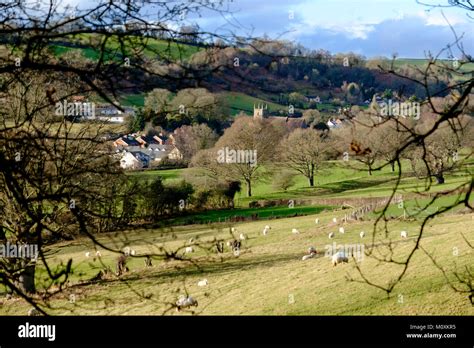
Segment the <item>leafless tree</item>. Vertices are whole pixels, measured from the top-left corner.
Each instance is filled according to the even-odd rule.
[[[429,56],[426,67],[416,69],[422,79],[404,75],[397,70],[392,62],[392,68],[382,69],[385,73],[403,78],[422,86],[425,91],[425,98],[421,102],[424,109],[421,113],[421,118],[416,122],[407,122],[403,118],[391,117],[390,123],[401,135],[399,144],[389,157],[379,165],[375,166],[372,170],[378,170],[394,163],[398,174],[392,193],[375,222],[371,241],[366,252],[367,256],[392,269],[394,274],[386,281],[378,280],[357,263],[358,277],[350,277],[351,280],[364,283],[380,289],[390,295],[406,275],[409,267],[414,261],[414,255],[421,250],[429,255],[436,267],[442,271],[448,284],[456,291],[467,294],[472,302],[473,294],[473,270],[472,265],[450,268],[442,264],[432,253],[421,245],[425,238],[427,228],[431,221],[439,215],[463,206],[467,211],[472,212],[472,194],[474,183],[472,173],[469,169],[469,162],[472,158],[472,145],[468,145],[472,136],[472,94],[474,83],[472,72],[468,67],[474,61],[463,49],[462,36],[458,36],[453,29],[454,41],[435,56]],[[420,203],[416,213],[409,215],[419,221],[419,229],[414,233],[413,242],[407,246],[408,251],[400,253],[393,236],[393,221],[388,208],[402,192],[400,185],[406,167],[401,165],[404,158],[414,158],[415,169],[424,179],[424,188],[417,193],[427,200]],[[443,172],[454,167],[465,180],[454,188],[444,190],[429,194],[435,177],[438,184],[443,184]],[[444,54],[453,52],[454,49],[462,59],[446,62],[439,58]],[[472,6],[469,1],[450,1],[447,6],[458,6],[472,11]],[[447,88],[436,88],[436,82],[445,76],[449,76]],[[440,204],[441,200],[448,196],[455,197],[452,204]],[[472,236],[462,235],[467,244],[472,248]],[[382,117],[382,121],[370,128],[374,130],[385,123]],[[400,101],[410,102],[402,92]],[[426,212],[421,217],[419,212]],[[348,114],[352,119],[356,116]]]
[[[22,2],[16,1],[0,4],[0,99],[7,106],[0,111],[0,241],[38,245],[38,260],[27,258],[2,259],[0,263],[0,283],[10,291],[26,300],[44,314],[49,305],[48,298],[64,288],[72,269],[72,260],[56,268],[50,265],[45,247],[53,241],[69,239],[77,235],[85,236],[103,249],[123,254],[121,242],[112,248],[97,241],[96,233],[117,227],[117,219],[123,218],[123,212],[119,211],[124,199],[126,180],[103,140],[107,128],[97,123],[72,123],[54,112],[57,105],[78,95],[99,98],[121,110],[119,100],[122,92],[130,92],[130,82],[158,87],[167,86],[178,88],[198,85],[203,74],[186,62],[186,49],[181,43],[182,33],[169,23],[181,23],[186,14],[196,14],[205,9],[221,13],[225,11],[224,2],[194,1],[190,2],[136,1],[99,1],[91,5],[72,6],[53,1]],[[39,291],[35,282],[36,264],[40,263],[46,270],[47,279]],[[179,250],[158,251],[153,255],[140,255],[145,257],[182,259]],[[203,42],[212,42],[217,35],[196,29],[192,36]],[[77,50],[86,46],[92,54],[93,58],[86,58]],[[148,44],[155,36],[162,39],[160,47]],[[144,6],[154,9],[153,15],[148,15],[140,10]],[[65,54],[55,54],[58,46],[70,51]]]

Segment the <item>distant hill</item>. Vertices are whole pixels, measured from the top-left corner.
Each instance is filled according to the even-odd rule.
[[[122,97],[122,102],[126,105],[143,106],[145,93],[154,88],[166,88],[174,91],[188,87],[195,87],[195,80],[200,80],[200,85],[216,93],[223,93],[226,97],[230,111],[234,115],[240,112],[253,113],[253,103],[266,102],[272,113],[285,111],[291,103],[296,109],[317,108],[326,112],[334,112],[340,106],[351,104],[364,105],[376,93],[382,94],[388,90],[401,91],[407,97],[414,95],[423,98],[424,90],[413,82],[384,73],[378,70],[366,68],[363,58],[356,56],[349,56],[348,65],[344,64],[344,55],[331,56],[314,54],[310,56],[292,56],[286,62],[269,54],[264,54],[245,48],[217,47],[211,48],[208,45],[184,42],[174,42],[153,38],[142,38],[131,36],[126,39],[130,46],[125,48],[132,50],[135,43],[145,40],[147,47],[143,52],[144,58],[158,61],[162,64],[177,62],[189,66],[197,65],[198,76],[180,80],[173,83],[164,83],[157,78],[151,78],[144,83],[145,76],[141,70],[131,68],[130,79],[127,83],[127,91]],[[51,50],[58,57],[68,52],[75,51],[80,52],[84,57],[96,61],[99,57],[99,52],[92,48],[97,38],[92,34],[82,34],[69,41],[54,41],[50,43]],[[107,52],[104,59],[121,61],[123,57],[117,40],[112,37],[106,46]],[[427,59],[410,59],[404,58],[395,60],[395,67],[401,68],[406,65],[421,68],[427,65]],[[229,61],[228,65],[212,71],[212,61],[206,61],[206,49],[211,49],[212,58],[218,61]],[[320,103],[316,105],[303,100],[293,102],[290,95],[295,92],[306,98],[319,98]],[[232,64],[234,57],[239,57],[239,65],[236,69]],[[353,95],[348,95],[346,88],[352,88]],[[471,69],[472,65],[466,65],[462,69]],[[443,89],[443,82],[439,82],[439,88]],[[199,66],[199,59],[204,60]]]

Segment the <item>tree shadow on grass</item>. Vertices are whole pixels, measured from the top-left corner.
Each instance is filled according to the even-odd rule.
[[[321,191],[323,194],[328,193],[339,193],[352,190],[368,188],[369,187],[373,187],[396,181],[396,178],[391,178],[387,179],[380,179],[364,180],[358,179],[348,180],[330,183],[325,184],[321,186]]]
[[[267,255],[259,257],[253,257],[248,259],[240,257],[239,258],[230,256],[222,259],[199,261],[195,264],[183,264],[176,267],[158,270],[156,269],[151,273],[136,273],[128,274],[119,279],[115,279],[99,280],[93,284],[109,284],[126,280],[127,282],[140,281],[156,284],[158,279],[161,283],[182,278],[191,277],[195,277],[205,275],[207,276],[225,274],[229,274],[254,268],[271,267],[284,264],[288,262],[301,259],[302,253],[298,252],[299,253],[272,255]]]

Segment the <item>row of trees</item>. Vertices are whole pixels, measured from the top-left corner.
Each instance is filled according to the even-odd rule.
[[[425,132],[431,128],[436,118],[425,106],[422,110],[423,118],[416,120],[412,118],[398,119],[391,117],[383,117],[369,110],[363,112],[354,107],[351,112],[351,118],[346,120],[339,129],[321,131],[314,128],[320,119],[319,112],[311,110],[304,116],[313,122],[309,128],[290,131],[282,124],[275,123],[267,119],[259,120],[244,116],[238,117],[230,128],[226,129],[223,135],[212,148],[208,148],[199,152],[192,158],[191,165],[199,169],[198,173],[214,180],[221,178],[240,181],[246,185],[248,197],[252,195],[252,187],[254,182],[270,176],[284,168],[289,169],[306,177],[310,188],[314,186],[315,175],[327,160],[355,160],[365,165],[369,175],[382,163],[388,163],[394,172],[397,163],[402,159],[409,160],[414,174],[420,178],[435,178],[439,183],[443,183],[445,174],[457,167],[462,148],[472,147],[474,122],[471,116],[465,115],[459,118],[458,123],[441,127],[438,132],[427,137],[425,147],[412,144],[400,154],[398,150],[401,144],[414,132]],[[233,159],[226,163],[218,162],[219,151],[226,149],[238,151],[256,151],[256,164],[249,161],[238,162]],[[433,101],[438,104],[447,103],[446,99],[440,98]],[[292,180],[281,180],[284,185]]]
[[[160,126],[166,129],[174,129],[183,125],[198,124],[206,124],[216,131],[220,131],[229,124],[230,113],[223,98],[203,88],[185,88],[174,94],[170,91],[165,89],[157,88],[148,93],[145,98],[145,103],[143,111],[143,118],[147,121],[151,121],[153,125]]]
[[[327,133],[317,131],[312,128],[302,129],[297,129],[290,133],[286,125],[272,122],[267,119],[260,120],[240,115],[235,121],[224,133],[212,148],[200,151],[193,157],[191,165],[196,168],[197,176],[202,175],[213,181],[223,178],[240,181],[246,185],[247,196],[251,196],[254,182],[272,175],[276,167],[282,165],[294,169],[308,178],[310,186],[314,186],[314,176],[321,163],[330,156],[329,138]],[[230,160],[226,163],[218,162],[219,152],[226,151],[234,151],[249,155],[256,154],[255,162]]]
[[[348,127],[343,127],[334,132],[337,139],[335,143],[339,154],[346,152],[354,159],[364,164],[367,168],[368,174],[372,175],[373,168],[379,168],[380,163],[388,163],[394,172],[397,161],[406,160],[410,162],[412,171],[418,178],[434,177],[439,183],[443,183],[445,173],[455,169],[463,162],[459,160],[463,148],[468,149],[473,147],[474,131],[474,120],[469,114],[473,111],[472,106],[467,107],[454,123],[441,125],[437,132],[427,136],[426,143],[422,145],[414,143],[407,147],[403,152],[399,151],[400,145],[415,133],[425,134],[432,128],[438,117],[431,110],[429,104],[422,105],[420,112],[420,119],[415,119],[411,116],[407,117],[382,117],[379,110],[373,109],[374,103],[368,111],[361,111],[357,108],[353,108],[349,113],[351,121]],[[447,108],[455,102],[452,98],[432,98],[431,103],[440,108]]]

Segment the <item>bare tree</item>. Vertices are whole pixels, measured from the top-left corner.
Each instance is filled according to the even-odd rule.
[[[275,149],[285,130],[276,127],[268,120],[264,119],[260,120],[242,116],[235,120],[231,127],[225,130],[224,134],[217,142],[213,149],[197,155],[193,162],[195,166],[206,169],[208,175],[215,176],[221,176],[230,180],[242,180],[247,185],[247,196],[252,196],[252,184],[257,180],[267,174],[264,168],[265,164],[269,163],[276,157]]]
[[[141,84],[153,87],[168,86],[173,89],[198,85],[203,75],[186,62],[189,53],[180,42],[180,31],[172,23],[179,23],[184,13],[198,13],[204,9],[223,13],[218,4],[201,1],[168,3],[161,1],[100,1],[80,7],[64,6],[56,2],[39,1],[34,6],[30,3],[18,1],[0,4],[0,97],[7,107],[1,109],[0,120],[0,238],[14,243],[38,245],[38,260],[46,270],[46,284],[42,284],[42,298],[38,293],[35,281],[36,258],[10,259],[0,261],[0,283],[33,305],[43,314],[48,305],[47,298],[58,291],[48,291],[54,283],[61,291],[71,272],[72,259],[57,268],[49,265],[45,247],[48,243],[82,234],[105,250],[122,253],[120,243],[112,248],[98,242],[95,234],[115,225],[115,220],[125,217],[117,201],[124,197],[120,188],[127,183],[104,142],[107,127],[97,123],[72,123],[56,111],[58,103],[71,103],[73,96],[100,99],[123,111],[119,101],[122,93],[130,92],[130,86]],[[192,35],[204,42],[217,36],[197,29]],[[156,257],[180,259],[178,250],[157,252]],[[156,31],[163,40],[162,45],[149,45]],[[86,45],[93,57],[88,59],[78,53]],[[154,6],[153,16],[140,10],[144,6]],[[58,46],[70,52],[63,55],[55,53]]]
[[[464,135],[469,131],[472,116],[464,116],[472,113],[472,92],[474,85],[473,73],[466,66],[474,61],[463,49],[462,38],[453,30],[454,42],[449,44],[435,56],[429,55],[426,66],[415,68],[420,78],[405,75],[396,70],[392,61],[391,69],[383,69],[384,73],[403,78],[422,86],[425,92],[425,97],[421,102],[426,109],[421,114],[420,124],[416,122],[407,123],[395,116],[396,128],[403,134],[402,140],[394,152],[392,159],[372,168],[376,171],[394,162],[397,172],[397,178],[392,193],[375,221],[371,243],[367,247],[366,256],[392,268],[394,274],[385,282],[372,276],[369,272],[356,263],[359,278],[351,277],[351,280],[364,283],[382,290],[389,296],[404,278],[416,252],[422,250],[430,256],[435,266],[443,272],[446,280],[453,290],[467,294],[471,301],[473,297],[472,284],[474,271],[471,266],[466,266],[462,271],[456,268],[450,271],[443,265],[428,251],[423,249],[422,242],[425,238],[427,228],[430,222],[439,215],[463,206],[472,213],[472,193],[474,186],[474,180],[468,164],[472,156],[472,147],[468,146],[462,149],[454,164],[464,181],[454,188],[428,194],[435,178],[440,183],[444,181],[443,174],[445,170],[453,167],[452,151],[461,145],[467,143]],[[419,202],[419,208],[412,218],[418,218],[419,228],[414,234],[413,243],[407,246],[408,251],[399,254],[395,241],[389,236],[393,229],[393,222],[388,212],[390,204],[394,202],[396,197],[401,193],[400,185],[405,168],[402,164],[403,158],[410,158],[410,151],[416,151],[411,156],[416,159],[416,168],[425,178],[423,190],[417,194],[430,197],[424,202]],[[441,55],[448,53],[454,56],[454,50],[463,59],[447,62],[440,60]],[[451,1],[446,6],[457,6],[472,11],[471,2]],[[443,76],[447,76],[448,86],[437,87],[436,82]],[[448,196],[454,197],[453,203],[440,204],[441,200]],[[403,102],[410,102],[408,97],[399,92]],[[443,103],[437,103],[442,96],[448,96]],[[468,237],[463,237],[469,246],[473,244]],[[425,212],[424,216],[419,216],[419,212]],[[374,130],[378,125],[373,125]]]
[[[289,167],[305,176],[308,180],[309,186],[314,187],[314,179],[316,172],[327,158],[328,150],[329,149],[328,142],[324,140],[326,134],[310,128],[306,129],[296,129],[283,141],[280,147],[280,156],[281,164]]]

